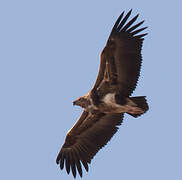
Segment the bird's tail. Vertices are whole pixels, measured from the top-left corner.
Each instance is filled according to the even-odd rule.
[[[149,108],[149,107],[147,103],[146,97],[144,96],[139,96],[135,97],[130,97],[129,99],[134,103],[138,106],[136,107],[140,110],[137,112],[138,111],[134,112],[129,113],[131,112],[128,113],[128,114],[136,118],[137,117],[145,113]]]

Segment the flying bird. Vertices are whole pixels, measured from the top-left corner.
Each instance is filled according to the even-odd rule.
[[[141,51],[144,37],[148,33],[140,33],[148,27],[139,28],[139,26],[143,24],[144,21],[134,24],[138,17],[138,14],[130,20],[127,19],[131,16],[132,9],[125,16],[123,11],[116,21],[105,46],[101,54],[100,61],[100,67],[96,81],[92,89],[85,95],[75,100],[73,104],[83,108],[83,112],[82,114],[76,123],[69,131],[66,136],[65,142],[62,147],[57,157],[56,162],[62,170],[65,167],[68,174],[72,171],[73,176],[76,177],[77,172],[82,178],[83,170],[82,172],[83,166],[87,172],[88,170],[88,165],[99,150],[107,144],[107,143],[117,131],[123,120],[124,112],[136,118],[137,117],[145,113],[148,109],[148,105],[145,96],[130,97],[132,93],[135,89],[139,78],[142,60]]]

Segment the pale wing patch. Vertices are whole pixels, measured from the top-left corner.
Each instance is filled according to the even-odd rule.
[[[107,104],[116,104],[115,101],[115,93],[109,93],[105,95],[102,101]]]

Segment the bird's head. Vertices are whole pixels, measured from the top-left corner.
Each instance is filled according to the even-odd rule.
[[[89,99],[85,96],[81,96],[83,97],[80,97],[74,101],[73,100],[73,105],[81,106],[82,108],[86,108],[91,104]]]

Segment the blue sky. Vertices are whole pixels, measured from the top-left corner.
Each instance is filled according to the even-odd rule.
[[[0,2],[0,84],[0,140],[1,144],[0,152],[1,168],[0,179],[43,179],[66,180],[73,179],[72,175],[67,175],[65,171],[60,171],[55,162],[56,157],[68,131],[79,117],[81,113],[81,108],[71,106],[74,99],[88,92],[94,83],[96,78],[99,66],[99,55],[105,44],[114,22],[123,10],[133,9],[133,16],[140,12],[139,20],[145,19],[145,24],[149,27],[147,31],[149,35],[145,38],[143,49],[143,63],[140,80],[134,95],[146,95],[150,106],[148,113],[136,119],[126,115],[123,124],[118,132],[112,139],[105,148],[101,150],[93,160],[88,173],[84,173],[84,179],[90,180],[97,179],[122,179],[127,180],[136,179],[145,180],[162,179],[169,180],[173,179],[177,180],[182,178],[181,169],[182,165],[181,146],[182,128],[181,111],[181,93],[182,89],[181,82],[181,42],[182,38],[181,9],[181,1],[139,1],[121,1],[117,0],[107,1],[102,0],[98,1],[66,1],[46,0],[16,1],[9,0]]]

